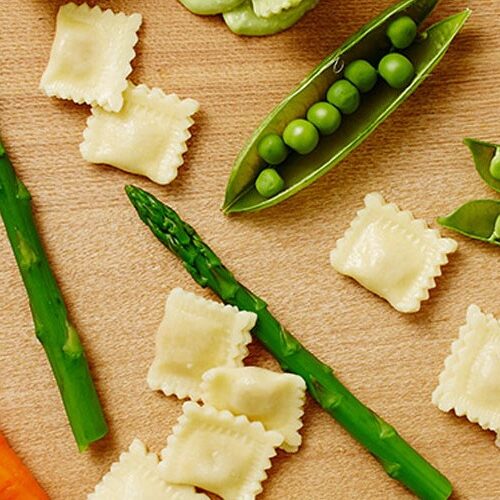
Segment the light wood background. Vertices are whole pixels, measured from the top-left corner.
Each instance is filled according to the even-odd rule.
[[[436,227],[434,219],[472,198],[496,197],[475,172],[469,153],[461,143],[465,135],[500,142],[500,59],[499,2],[495,0],[444,0],[432,17],[434,21],[468,6],[475,12],[442,64],[414,96],[337,169],[282,205],[259,214],[226,218],[219,211],[232,161],[255,126],[310,69],[354,31],[390,4],[390,0],[323,0],[295,29],[267,39],[242,38],[232,35],[219,18],[201,18],[187,12],[174,0],[101,1],[103,7],[144,14],[132,80],[198,99],[201,105],[185,165],[175,183],[164,188],[114,169],[85,163],[78,150],[89,108],[45,97],[37,87],[48,58],[59,0],[4,0],[0,12],[0,131],[17,170],[33,194],[36,218],[74,321],[82,337],[109,422],[111,434],[83,455],[77,452],[48,363],[35,337],[25,293],[3,228],[0,235],[0,427],[54,500],[83,499],[135,436],[159,452],[182,408],[179,401],[148,390],[145,376],[153,355],[153,337],[162,315],[165,296],[175,285],[203,294],[179,264],[139,221],[123,193],[123,185],[133,182],[148,189],[177,209],[198,231],[245,284],[268,301],[275,314],[307,346],[332,366],[354,393],[397,428],[399,432],[452,481],[458,499],[500,499],[500,452],[494,445],[494,435],[463,419],[438,411],[430,401],[440,370],[471,302],[500,317],[498,248],[456,236],[460,246],[428,300],[418,314],[402,315],[351,280],[335,273],[328,263],[329,252],[361,206],[364,195],[375,190]],[[377,462],[310,399],[306,407],[303,448],[295,455],[280,454],[274,461],[262,499],[380,499],[409,497],[409,493],[385,475]],[[248,363],[270,367],[276,365],[255,341]]]

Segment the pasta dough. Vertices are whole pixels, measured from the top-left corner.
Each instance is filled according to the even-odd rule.
[[[217,494],[226,500],[250,500],[262,491],[261,483],[267,476],[265,471],[271,466],[270,458],[276,455],[275,447],[281,444],[283,437],[279,432],[266,431],[260,422],[250,422],[243,416],[236,417],[227,411],[218,411],[209,406],[201,407],[191,401],[183,404],[183,413],[168,439],[166,448],[162,451],[159,469],[166,480],[175,484],[191,484]]]
[[[250,332],[256,321],[256,314],[249,312],[240,312],[237,308],[210,301],[176,287],[170,294],[165,305],[165,314],[156,337],[156,354],[148,374],[148,384],[152,390],[161,390],[168,395],[174,394],[180,398],[189,397],[195,401],[201,397],[200,385],[205,371],[218,366],[238,367],[243,365],[242,360],[249,354],[246,345],[251,341]]]
[[[468,307],[466,325],[461,327],[458,340],[452,343],[452,351],[445,362],[445,367],[439,378],[439,384],[432,396],[432,401],[441,410],[446,412],[453,409],[458,416],[466,416],[470,422],[478,423],[483,429],[488,429],[497,432],[497,440],[500,433],[500,322],[490,314],[484,314],[475,304]],[[499,439],[496,444],[500,446]]]
[[[122,13],[115,14],[110,10],[102,11],[99,5],[91,8],[85,3],[78,6],[73,3],[69,3],[59,8],[56,24],[56,32],[48,65],[41,79],[40,87],[47,95],[72,100],[77,103],[97,104],[109,111],[119,111],[123,103],[122,93],[127,88],[127,78],[132,70],[130,63],[135,56],[134,47],[138,39],[136,34],[143,20],[139,14],[126,15]]]
[[[252,0],[253,8],[254,12],[258,17],[267,18],[280,13],[281,11],[287,10],[300,4],[303,0]]]
[[[302,378],[294,374],[278,373],[258,367],[251,367],[233,368],[221,367],[209,370],[203,376],[202,391],[201,398],[203,402],[220,410],[226,409],[235,415],[245,415],[252,421],[261,421],[267,430],[274,430],[280,432],[284,438],[281,448],[289,452],[296,452],[301,443],[301,437],[298,431],[302,426],[303,407],[305,399],[305,383]]]
[[[330,255],[331,264],[340,273],[352,277],[369,290],[384,298],[397,310],[406,313],[419,311],[421,301],[429,299],[429,289],[436,287],[434,278],[441,275],[441,266],[448,262],[447,254],[455,251],[458,245],[454,240],[440,237],[439,231],[429,229],[423,220],[416,220],[409,211],[400,211],[395,204],[386,204],[382,196],[376,192],[365,196],[365,208],[359,211],[351,225]]]
[[[183,154],[187,149],[186,142],[191,136],[189,128],[194,122],[191,116],[198,110],[199,104],[193,99],[181,99],[175,94],[166,95],[158,88],[150,89],[144,85],[135,86],[130,83],[124,94],[124,105],[119,113],[110,113],[99,107],[92,107],[92,115],[88,120],[83,143],[79,146],[83,158],[90,162],[108,164],[132,173],[143,175],[160,184],[167,184],[176,178],[178,169],[183,163]]]
[[[87,500],[209,500],[208,496],[196,493],[194,487],[190,486],[169,485],[161,476],[158,467],[159,460],[156,454],[147,452],[145,445],[139,439],[134,439],[128,451],[120,455],[119,462],[113,464],[110,470],[96,487],[94,492],[88,495]]]

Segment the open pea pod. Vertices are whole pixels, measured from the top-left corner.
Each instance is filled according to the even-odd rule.
[[[437,219],[438,223],[443,226],[466,236],[496,245],[500,245],[500,201],[494,200],[477,200],[468,202],[446,217],[441,217]]]
[[[498,192],[500,192],[500,180],[491,174],[490,169],[493,160],[499,153],[500,149],[500,145],[493,144],[473,139],[468,138],[463,141],[469,148],[472,154],[475,163],[476,169],[483,180],[493,189]]]
[[[324,100],[328,88],[341,77],[338,70],[356,59],[365,59],[376,66],[381,58],[390,51],[391,45],[385,34],[388,25],[395,19],[403,15],[409,15],[419,26],[435,7],[437,0],[404,0],[379,15],[322,62],[312,72],[287,98],[278,105],[257,129],[238,157],[231,172],[222,209],[225,213],[250,212],[270,207],[290,197],[316,180],[336,165],[358,146],[393,112],[407,99],[434,69],[446,52],[450,44],[471,14],[468,9],[436,24],[423,33],[418,38],[404,53],[414,64],[416,72],[415,78],[406,88],[399,90],[391,88],[379,79],[377,86],[369,93],[363,95],[361,105],[354,114],[344,117],[342,125],[333,135],[322,138],[314,152],[304,156],[293,153],[276,169],[285,181],[285,189],[272,197],[266,199],[258,193],[254,186],[258,174],[265,166],[257,151],[258,144],[265,135],[272,133],[282,134],[287,124],[297,118],[304,117],[309,107],[318,101]]]

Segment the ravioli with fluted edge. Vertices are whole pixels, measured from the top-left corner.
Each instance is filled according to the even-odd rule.
[[[274,372],[263,368],[250,367],[234,368],[222,367],[211,369],[204,374],[201,389],[201,398],[203,402],[220,410],[227,410],[236,415],[245,415],[252,421],[260,421],[267,430],[273,430],[281,433],[285,439],[280,447],[289,452],[297,452],[302,440],[299,430],[302,426],[302,419],[306,385],[302,378],[294,374]]]
[[[247,344],[251,341],[250,331],[256,323],[256,315],[250,312],[240,311],[235,307],[208,300],[176,287],[168,296],[165,307],[165,313],[156,336],[155,358],[149,370],[147,379],[149,387],[154,390],[161,390],[167,395],[174,394],[181,399],[187,397],[196,400],[200,399],[202,376],[209,369],[220,366],[234,367],[243,366],[243,360],[248,354]]]
[[[497,445],[500,446],[500,322],[491,314],[484,314],[477,305],[470,305],[467,311],[466,324],[460,328],[459,337],[452,345],[451,354],[445,359],[445,367],[439,378],[439,384],[433,393],[432,398],[433,403],[441,410],[447,412],[453,409],[457,416],[466,416],[469,421],[477,423],[484,429],[492,430],[497,433]]]
[[[271,467],[270,458],[276,455],[275,448],[283,442],[283,435],[274,431],[266,431],[260,422],[251,422],[244,416],[235,416],[227,410],[219,411],[210,406],[200,406],[192,401],[183,404],[183,412],[167,441],[167,446],[161,453],[162,460],[158,468],[166,481],[176,484],[191,484],[217,494],[226,500],[250,500],[263,490],[261,484],[267,477],[266,470]]]
[[[429,290],[436,286],[435,278],[441,275],[441,267],[448,262],[447,254],[455,251],[458,245],[453,239],[441,237],[437,230],[430,229],[423,220],[415,219],[410,211],[402,211],[393,203],[387,204],[379,193],[370,193],[365,198],[365,206],[357,215],[330,255],[330,263],[339,273],[352,277],[367,289],[387,300],[396,310],[406,313],[415,312],[420,309],[421,302],[429,298]]]
[[[136,13],[128,16],[123,13],[114,13],[109,9],[104,11],[98,6],[91,8],[85,3],[78,6],[72,2],[60,7],[57,15],[56,32],[48,64],[41,80],[40,87],[47,95],[72,100],[77,103],[84,103],[102,106],[105,110],[117,112],[123,107],[123,93],[127,87],[127,78],[133,69],[130,64],[135,55],[134,47],[138,40],[137,33],[142,21],[141,15]]]
[[[88,500],[159,500],[163,499],[174,500],[209,500],[207,495],[196,493],[193,486],[177,485],[169,484],[162,478],[158,468],[159,459],[155,453],[148,453],[144,444],[138,439],[134,439],[128,450],[120,455],[119,461],[113,464],[110,470],[102,479],[93,492],[86,496]]]
[[[175,94],[166,95],[160,88],[149,89],[146,85],[129,85],[124,93],[124,105],[118,113],[108,112],[100,107],[92,107],[92,113],[87,122],[87,127],[84,132],[84,141],[80,146],[81,155],[89,162],[107,164],[129,172],[145,176],[159,184],[168,184],[176,178],[178,169],[184,162],[183,155],[187,150],[186,142],[191,136],[189,129],[194,122],[191,117],[199,108],[198,102],[193,99],[181,99]]]

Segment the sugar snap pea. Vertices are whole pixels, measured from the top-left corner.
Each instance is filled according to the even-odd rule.
[[[246,0],[232,10],[224,13],[223,17],[226,24],[231,31],[238,35],[259,36],[271,35],[286,30],[299,21],[307,12],[315,7],[319,0],[304,0],[296,6],[286,10],[277,15],[273,15],[267,18],[258,17],[255,13],[252,4],[252,0]]]
[[[500,146],[498,145],[468,138],[463,141],[469,148],[473,156],[476,169],[483,180],[493,189],[498,192],[500,192],[500,179],[496,173],[495,169],[495,163],[498,157],[498,151],[500,151]]]
[[[380,81],[369,94],[364,94],[360,108],[352,115],[343,117],[342,126],[332,135],[322,138],[317,147],[309,155],[303,156],[293,153],[278,167],[278,172],[285,182],[284,190],[267,199],[260,195],[254,187],[255,180],[265,164],[258,154],[258,144],[263,137],[271,133],[282,134],[287,124],[296,119],[304,117],[311,106],[318,101],[323,101],[328,90],[332,84],[340,79],[339,69],[358,59],[363,59],[376,67],[382,57],[390,51],[391,43],[386,34],[387,28],[394,20],[407,15],[419,26],[435,7],[437,0],[404,0],[379,15],[328,57],[283,101],[271,113],[257,129],[236,160],[231,172],[222,209],[225,213],[250,212],[270,207],[290,197],[316,180],[335,166],[366,139],[381,123],[407,99],[435,68],[470,15],[469,9],[439,22],[420,35],[414,43],[404,53],[415,67],[416,76],[407,87],[397,90]]]
[[[234,9],[240,5],[244,0],[178,0],[182,5],[193,13],[201,15],[211,15],[220,14]]]
[[[441,217],[437,219],[438,223],[447,228],[469,237],[496,245],[500,245],[500,200],[476,200],[468,202],[446,217]]]

